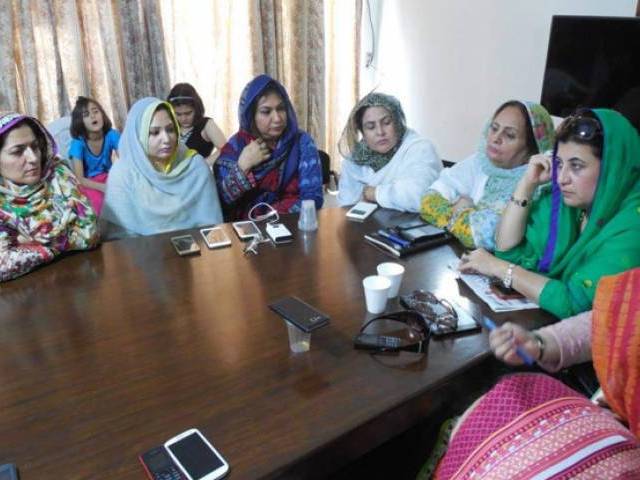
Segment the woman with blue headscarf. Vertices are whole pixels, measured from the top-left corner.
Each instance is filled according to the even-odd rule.
[[[312,138],[298,127],[296,115],[286,90],[279,82],[266,75],[259,75],[247,84],[241,96],[239,106],[239,117],[240,129],[223,147],[219,158],[215,165],[216,177],[221,197],[225,204],[229,219],[246,218],[250,209],[258,203],[267,203],[280,213],[292,213],[300,211],[301,200],[313,199],[318,209],[323,204],[322,172],[317,149]]]
[[[112,166],[107,184],[104,207],[101,215],[106,231],[103,236],[110,238],[139,235],[151,235],[157,233],[214,224],[222,222],[222,215],[215,182],[207,164],[202,156],[178,143],[179,126],[171,105],[157,98],[147,97],[136,102],[130,109],[119,145],[120,160]]]

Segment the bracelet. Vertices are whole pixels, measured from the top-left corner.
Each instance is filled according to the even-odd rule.
[[[505,276],[502,281],[503,284],[505,288],[510,289],[512,285],[513,277],[513,271],[516,265],[512,263],[508,265],[507,270]]]
[[[532,334],[536,340],[538,345],[539,351],[537,362],[542,362],[543,360],[544,353],[545,349],[545,342],[542,336],[541,337],[538,333],[532,332]]]
[[[510,201],[516,205],[520,207],[525,207],[529,204],[530,200],[528,199],[516,199],[512,194],[510,197]]]

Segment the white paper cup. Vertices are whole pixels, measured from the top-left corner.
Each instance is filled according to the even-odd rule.
[[[403,265],[393,262],[387,262],[377,265],[377,271],[378,275],[388,278],[392,283],[388,292],[388,298],[394,298],[398,295],[405,269]]]
[[[288,332],[290,350],[294,353],[300,353],[308,351],[310,348],[311,333],[305,332],[292,323],[285,321],[287,326]]]
[[[380,276],[368,276],[363,281],[363,285],[365,293],[366,307],[369,312],[375,314],[382,313],[386,307],[388,292],[391,286],[391,282],[388,278]]]

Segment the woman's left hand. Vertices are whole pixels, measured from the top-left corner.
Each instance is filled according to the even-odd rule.
[[[370,186],[368,186],[363,188],[363,198],[364,200],[369,202],[376,203],[376,187]]]
[[[480,248],[462,255],[458,269],[463,272],[470,273],[478,273],[493,277],[503,278],[508,264],[502,260],[499,259],[484,249]]]
[[[458,199],[453,205],[452,207],[453,213],[457,213],[460,210],[473,207],[474,205],[473,201],[470,197],[462,195]]]

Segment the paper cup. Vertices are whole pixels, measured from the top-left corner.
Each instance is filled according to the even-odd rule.
[[[380,276],[368,276],[363,281],[363,285],[365,293],[366,307],[369,312],[375,314],[382,313],[386,308],[388,292],[391,286],[391,282],[388,278]]]
[[[398,295],[405,269],[403,265],[393,262],[387,262],[377,265],[377,271],[378,275],[388,278],[391,283],[388,293],[388,298],[394,298]]]

